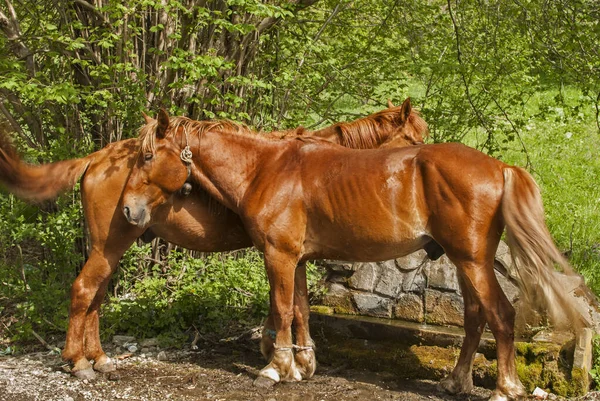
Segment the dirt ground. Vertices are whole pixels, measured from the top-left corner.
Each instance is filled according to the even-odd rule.
[[[393,375],[348,369],[343,366],[320,365],[314,378],[303,383],[283,383],[268,389],[260,389],[252,386],[258,370],[265,365],[255,342],[234,341],[220,344],[204,344],[196,351],[166,350],[159,361],[154,353],[135,355],[118,361],[118,372],[102,375],[92,381],[80,381],[65,371],[66,367],[57,354],[45,351],[18,356],[0,357],[0,400],[20,401],[47,400],[69,401],[92,400],[254,400],[266,401],[375,400],[430,401],[486,400],[490,394],[490,390],[478,388],[469,396],[451,396],[437,390],[435,381],[404,381]],[[599,393],[590,393],[580,401],[600,400]]]

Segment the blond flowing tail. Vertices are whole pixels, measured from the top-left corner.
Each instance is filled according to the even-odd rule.
[[[539,188],[531,175],[526,171],[518,167],[506,167],[503,171],[505,183],[502,204],[502,210],[507,232],[506,236],[518,277],[522,293],[532,306],[546,309],[553,325],[563,328],[568,328],[576,332],[591,325],[589,319],[581,313],[573,298],[568,292],[564,284],[555,274],[555,265],[559,266],[565,275],[578,277],[583,285],[583,278],[576,273],[554,243],[545,223],[544,212]]]
[[[0,186],[4,187],[10,192],[21,198],[29,201],[38,202],[54,198],[63,192],[73,188],[84,173],[92,160],[92,155],[82,158],[41,165],[32,165],[23,163],[5,132],[0,132]]]

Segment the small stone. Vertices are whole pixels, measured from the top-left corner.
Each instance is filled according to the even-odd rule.
[[[73,398],[69,396],[64,396],[66,397],[62,400],[65,401],[74,401],[74,400]]]
[[[113,342],[114,344],[122,346],[126,344],[127,343],[131,343],[135,342],[135,337],[131,336],[121,335],[115,335],[113,338]]]
[[[128,345],[127,349],[129,352],[134,353],[138,351],[138,347],[134,344],[129,346]]]
[[[158,353],[157,358],[160,361],[166,361],[167,359],[167,355],[165,351],[162,351]]]
[[[159,343],[157,338],[147,338],[149,339],[145,339],[140,342],[140,346],[146,348],[150,347],[154,347],[158,346]]]
[[[108,374],[107,379],[110,381],[117,381],[121,380],[121,376],[120,373],[116,372],[112,372]]]

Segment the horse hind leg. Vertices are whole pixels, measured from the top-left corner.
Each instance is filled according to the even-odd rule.
[[[454,262],[464,282],[464,287],[480,306],[483,317],[488,324],[496,340],[497,346],[497,359],[498,373],[496,387],[490,401],[500,401],[517,400],[527,395],[525,389],[517,375],[516,370],[514,339],[514,331],[515,311],[502,290],[494,273],[493,258],[489,258],[489,262],[484,261],[478,262],[471,259],[467,261],[456,260],[449,254],[450,259]],[[470,350],[464,349],[465,358],[469,356]],[[458,377],[465,374],[459,370]],[[467,366],[466,361],[463,361],[463,366]],[[474,347],[474,344],[469,344],[468,347]],[[457,368],[466,369],[461,366]],[[469,361],[469,370],[471,365]]]
[[[460,273],[458,278],[464,302],[464,322],[465,336],[457,363],[451,374],[440,381],[440,387],[447,392],[453,394],[463,394],[470,393],[473,388],[472,370],[475,354],[486,323],[482,309],[471,289],[465,283]]]

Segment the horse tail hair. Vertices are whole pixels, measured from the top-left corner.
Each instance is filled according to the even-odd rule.
[[[579,282],[579,287],[583,287],[583,278],[575,272],[566,259],[556,246],[545,223],[544,211],[539,188],[531,175],[522,168],[506,166],[503,171],[504,179],[504,192],[502,202],[502,212],[506,228],[506,237],[511,253],[521,291],[528,303],[537,308],[542,308],[546,310],[551,321],[555,325],[578,332],[582,328],[591,326],[589,319],[581,312],[565,285],[564,280],[560,280],[555,274],[555,265],[559,266],[565,275],[575,277],[574,281]]]
[[[61,193],[73,188],[85,172],[92,160],[92,156],[40,165],[33,165],[23,162],[4,131],[0,133],[0,185],[18,197],[27,201],[38,202],[55,198]]]

